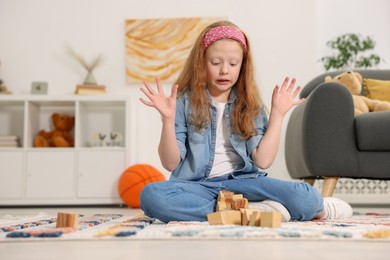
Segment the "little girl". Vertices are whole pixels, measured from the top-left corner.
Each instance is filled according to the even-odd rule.
[[[208,214],[215,211],[216,201],[219,191],[223,189],[241,194],[250,201],[249,208],[256,208],[266,211],[277,211],[281,213],[283,221],[296,220],[310,220],[314,218],[346,218],[352,216],[352,208],[344,201],[333,198],[322,198],[316,189],[304,182],[283,181],[267,177],[267,173],[262,170],[271,166],[277,154],[284,116],[295,105],[302,103],[305,99],[295,100],[301,88],[294,85],[297,80],[286,77],[281,86],[276,85],[272,97],[272,103],[269,119],[255,82],[253,65],[250,45],[247,37],[239,28],[229,21],[220,21],[209,26],[201,32],[191,52],[183,70],[173,88],[170,96],[165,95],[160,81],[157,78],[157,92],[146,82],[141,90],[149,100],[139,99],[143,103],[158,110],[162,118],[162,130],[158,151],[163,167],[172,173],[169,181],[152,183],[146,186],[141,193],[141,207],[148,216],[154,217],[164,222],[175,221],[206,221]]]

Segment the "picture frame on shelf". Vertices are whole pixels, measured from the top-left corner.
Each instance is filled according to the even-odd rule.
[[[31,89],[31,94],[42,95],[46,95],[48,92],[48,83],[46,82],[32,82]]]

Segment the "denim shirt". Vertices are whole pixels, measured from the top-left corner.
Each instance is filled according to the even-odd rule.
[[[197,132],[192,121],[192,112],[188,92],[177,98],[175,126],[176,138],[180,152],[181,160],[177,168],[172,172],[170,180],[181,180],[202,181],[207,180],[212,168],[215,154],[216,136],[216,108],[211,105],[211,122],[205,125],[201,131]],[[255,119],[255,124],[258,131],[257,135],[245,140],[232,132],[232,125],[230,119],[230,114],[235,98],[235,94],[233,90],[225,107],[224,115],[227,120],[228,136],[233,147],[243,160],[243,168],[230,174],[230,178],[253,178],[261,175],[265,176],[267,173],[259,169],[254,162],[251,155],[253,151],[259,144],[268,126],[268,118],[263,109]],[[209,103],[211,104],[211,97],[208,91]]]

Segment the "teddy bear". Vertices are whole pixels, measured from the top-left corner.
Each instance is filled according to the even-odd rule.
[[[378,100],[371,99],[364,96],[360,95],[362,88],[363,77],[359,73],[351,71],[347,71],[338,75],[333,78],[329,76],[325,76],[325,82],[336,82],[341,84],[345,86],[349,91],[352,95],[354,104],[354,108],[355,116],[361,114],[370,112],[385,111],[390,110],[390,102]]]
[[[34,143],[35,147],[74,147],[74,139],[70,132],[71,132],[74,127],[75,121],[73,116],[69,116],[65,114],[54,113],[51,117],[55,129],[51,131],[47,132],[44,130],[40,130],[35,138]]]

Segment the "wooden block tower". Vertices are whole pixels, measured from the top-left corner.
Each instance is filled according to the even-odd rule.
[[[216,204],[216,212],[208,214],[208,220],[209,224],[214,225],[240,225],[259,226],[264,227],[277,228],[281,227],[281,213],[277,212],[263,212],[257,209],[248,209],[248,200],[244,198],[242,194],[234,194],[232,191],[223,190],[219,192],[218,198]]]

